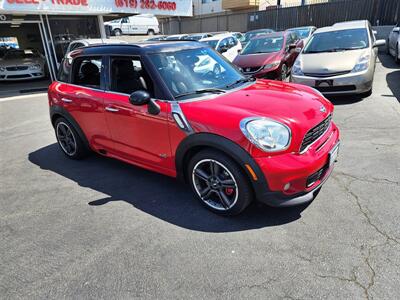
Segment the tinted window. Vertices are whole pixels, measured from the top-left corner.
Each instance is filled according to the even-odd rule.
[[[64,58],[61,63],[60,66],[58,74],[58,81],[69,83],[69,75],[70,77],[72,59],[70,58]]]
[[[111,60],[111,91],[127,94],[131,94],[136,91],[141,90],[148,91],[151,96],[154,97],[153,87],[153,83],[148,74],[145,70],[139,58],[129,57],[113,57]]]
[[[86,57],[84,58],[78,58],[74,60],[73,66],[73,70],[72,83],[78,85],[87,87],[100,89],[100,77],[102,65],[102,57]]]
[[[306,47],[303,53],[310,53],[331,52],[361,49],[369,47],[368,33],[366,29],[349,29],[347,30],[341,30],[319,33],[314,34],[311,38]]]
[[[250,54],[263,53],[268,53],[277,52],[281,50],[283,46],[284,39],[281,35],[277,37],[271,37],[257,38],[250,40],[250,41],[241,52],[242,55]]]
[[[293,29],[289,31],[296,33],[296,35],[300,37],[301,39],[305,39],[306,38],[311,34],[311,29],[313,28],[296,28],[298,29]]]

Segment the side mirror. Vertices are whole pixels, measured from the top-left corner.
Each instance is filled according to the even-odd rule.
[[[148,113],[153,115],[157,115],[159,114],[161,110],[159,105],[152,99],[151,99],[150,95],[147,91],[139,90],[132,93],[129,98],[129,102],[133,105],[138,106],[148,105]]]
[[[393,30],[393,32],[399,33],[400,31],[400,27],[395,27]]]
[[[373,47],[377,47],[384,46],[386,45],[386,41],[384,40],[376,40],[373,46]]]

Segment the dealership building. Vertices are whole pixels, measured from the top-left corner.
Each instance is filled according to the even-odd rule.
[[[77,39],[100,38],[106,38],[104,22],[130,15],[141,14],[153,14],[157,16],[192,16],[192,0],[149,1],[145,0],[0,0],[0,40],[16,40],[20,49],[36,49],[46,57],[50,79],[54,80],[60,63],[65,54],[65,50],[70,42]]]

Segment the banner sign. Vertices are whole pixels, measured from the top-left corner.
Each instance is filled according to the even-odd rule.
[[[164,1],[154,0],[0,0],[0,14],[13,13],[20,13],[67,14],[104,14],[115,13],[138,14],[146,14],[178,16],[192,16],[192,0],[168,0]]]

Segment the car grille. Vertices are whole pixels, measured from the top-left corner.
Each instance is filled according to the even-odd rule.
[[[304,75],[312,77],[324,78],[329,77],[343,75],[350,73],[352,71],[341,71],[343,72],[326,73],[304,73]]]
[[[324,177],[327,167],[326,165],[320,169],[316,172],[311,175],[307,178],[306,187],[308,188],[310,187],[315,183],[320,180]]]
[[[261,68],[261,66],[258,66],[254,67],[246,67],[242,68],[244,73],[254,73],[260,70]]]
[[[307,132],[307,133],[304,138],[300,148],[300,152],[304,152],[307,148],[309,146],[313,143],[325,133],[329,127],[331,123],[332,117],[331,113],[328,117],[316,126]]]
[[[352,91],[356,90],[356,86],[354,85],[344,85],[342,86],[322,86],[316,87],[314,88],[323,93],[326,92],[341,92]]]
[[[17,66],[13,67],[6,67],[6,70],[9,71],[18,71],[27,70],[28,68],[28,66]]]

